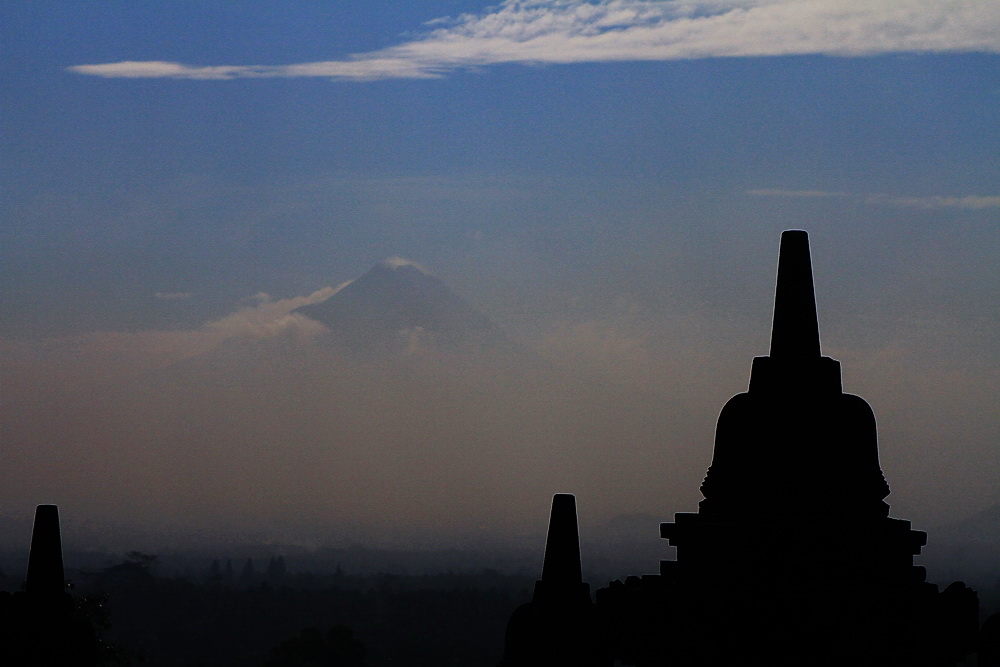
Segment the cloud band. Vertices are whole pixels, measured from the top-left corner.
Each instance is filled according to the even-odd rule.
[[[508,63],[551,64],[621,61],[658,61],[720,57],[749,57],[817,54],[858,56],[897,52],[1000,52],[1000,0],[747,0],[687,2],[682,0],[607,0],[586,3],[579,0],[506,0],[488,12],[429,21],[428,31],[417,39],[393,47],[336,60],[285,65],[230,65],[196,66],[164,61],[133,61],[69,66],[71,72],[108,78],[218,79],[316,77],[359,81],[398,78],[435,78],[457,70]]]

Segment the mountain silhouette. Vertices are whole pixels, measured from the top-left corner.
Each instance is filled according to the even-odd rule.
[[[394,258],[383,261],[324,301],[298,308],[294,311],[323,324],[329,329],[331,338],[336,344],[361,355],[416,354],[434,351],[473,354],[478,354],[509,349],[509,341],[499,326],[452,291],[440,280],[410,261]]]

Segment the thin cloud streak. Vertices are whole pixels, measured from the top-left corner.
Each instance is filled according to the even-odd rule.
[[[856,195],[818,190],[800,190],[773,188],[747,190],[746,194],[755,197],[769,197],[791,199],[814,199],[845,198],[863,201],[870,204],[926,209],[947,209],[980,210],[1000,208],[1000,195],[937,195],[902,197],[879,194],[863,195]]]
[[[747,194],[754,196],[775,197],[784,198],[826,198],[844,196],[839,193],[817,190],[803,190],[781,189],[756,189],[747,191]]]
[[[1000,208],[1000,195],[994,196],[962,195],[964,196],[939,196],[917,197],[900,197],[886,199],[889,203],[901,206],[928,209],[955,208],[970,210],[983,210],[993,208]]]
[[[184,300],[189,299],[194,295],[189,292],[156,292],[154,296],[158,299],[170,301],[175,300]]]
[[[1000,0],[904,0],[893,2],[862,0],[764,0],[700,2],[637,0],[607,0],[591,3],[574,0],[506,0],[490,12],[431,20],[427,25],[432,29],[418,39],[378,51],[352,55],[345,59],[285,65],[231,65],[197,66],[165,61],[129,61],[71,66],[69,72],[111,78],[227,79],[316,77],[360,81],[400,78],[437,78],[454,71],[501,64],[559,64],[622,61],[657,61],[723,57],[750,57],[819,54],[839,56],[860,56],[899,52],[1000,52]]]
[[[301,342],[315,339],[327,329],[321,324],[294,312],[296,308],[326,300],[349,283],[348,281],[335,287],[324,287],[308,295],[275,300],[262,293],[254,296],[255,305],[240,308],[230,314],[190,330],[152,330],[136,332],[98,332],[76,336],[23,341],[0,339],[0,374],[7,382],[7,390],[18,386],[18,378],[34,381],[43,377],[46,382],[78,387],[90,384],[115,383],[149,371],[208,354],[230,341],[263,341],[285,338]]]

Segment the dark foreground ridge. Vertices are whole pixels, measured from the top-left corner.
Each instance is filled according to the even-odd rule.
[[[937,667],[957,664],[977,648],[978,602],[976,593],[959,581],[940,591],[912,561],[926,541],[926,534],[910,529],[910,522],[888,517],[888,486],[879,467],[875,418],[865,400],[842,392],[839,362],[821,354],[807,233],[787,230],[781,238],[770,356],[754,358],[748,392],[735,395],[722,410],[718,422],[713,461],[701,489],[704,496],[697,513],[677,513],[674,522],[661,524],[661,536],[677,549],[675,561],[661,561],[660,574],[628,577],[596,592],[596,606],[579,597],[586,584],[559,587],[559,595],[540,596],[539,591],[554,592],[555,567],[566,568],[568,581],[580,571],[579,552],[566,547],[568,529],[550,530],[543,575],[531,603],[515,611],[509,623],[502,667],[597,665],[629,665],[640,667],[760,664],[871,667]],[[551,523],[576,527],[576,517],[566,518],[566,496],[556,496]],[[558,566],[549,563],[551,550],[564,554]]]

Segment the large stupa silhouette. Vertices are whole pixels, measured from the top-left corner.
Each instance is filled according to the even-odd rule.
[[[591,664],[672,667],[755,665],[850,667],[940,667],[957,664],[975,649],[979,605],[976,594],[959,581],[940,591],[912,561],[926,541],[926,534],[912,530],[908,521],[888,517],[888,487],[879,465],[875,417],[865,400],[842,391],[839,363],[821,354],[807,233],[786,230],[781,239],[770,355],[754,359],[748,391],[732,397],[719,416],[713,461],[701,489],[704,495],[697,513],[677,513],[674,522],[661,524],[661,536],[677,549],[676,560],[661,561],[660,573],[613,582],[596,593],[595,623],[570,632],[558,618],[560,608],[580,610],[579,588],[566,587],[563,607],[549,597],[541,605],[537,590],[531,614],[516,612],[509,623],[503,667],[573,664],[557,656],[577,655],[584,645]],[[548,554],[542,581],[551,576]],[[580,567],[567,557],[565,567]]]

